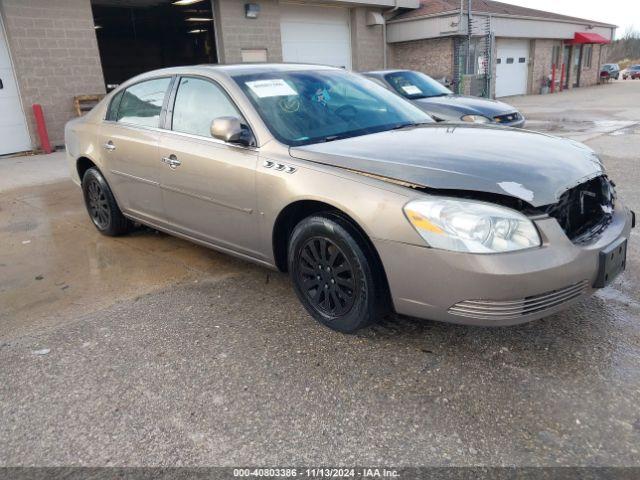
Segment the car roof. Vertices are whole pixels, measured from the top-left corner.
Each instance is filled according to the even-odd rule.
[[[293,63],[245,63],[243,64],[203,64],[190,66],[172,67],[146,72],[144,75],[173,74],[178,74],[190,71],[207,71],[225,74],[231,76],[276,72],[299,71],[336,70],[344,70],[337,67],[313,64]]]
[[[296,63],[247,63],[243,64],[206,64],[165,68],[148,71],[133,77],[121,83],[116,90],[129,86],[138,82],[163,76],[180,75],[205,75],[212,74],[229,78],[242,75],[248,75],[264,73],[303,71],[344,71],[344,69],[325,65]]]
[[[337,67],[316,64],[298,63],[247,63],[243,64],[213,64],[199,65],[199,67],[210,69],[216,71],[224,72],[231,76],[239,75],[263,73],[278,71],[278,72],[297,71],[330,70],[344,70]]]
[[[410,72],[412,70],[404,69],[388,69],[384,70],[377,70],[373,71],[363,72],[364,75],[384,75],[392,73]]]

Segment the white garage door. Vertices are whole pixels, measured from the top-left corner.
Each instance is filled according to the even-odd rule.
[[[9,55],[8,47],[2,22],[0,18],[0,155],[24,151],[31,150],[31,143],[27,128],[24,113],[20,101],[13,69]]]
[[[527,90],[528,69],[529,55],[529,40],[497,39],[497,45],[496,68],[496,97],[526,94]]]
[[[336,66],[351,69],[351,43],[349,10],[345,8],[288,4],[282,4],[281,13],[281,33],[283,53],[283,61],[288,62],[309,63]]]

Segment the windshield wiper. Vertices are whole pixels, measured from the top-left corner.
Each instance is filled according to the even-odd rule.
[[[347,138],[351,135],[343,134],[341,135],[330,135],[325,137],[318,140],[319,143],[324,143],[342,139]]]
[[[431,122],[406,122],[393,127],[388,130],[388,131],[393,130],[397,130],[412,127],[423,125],[430,123]]]

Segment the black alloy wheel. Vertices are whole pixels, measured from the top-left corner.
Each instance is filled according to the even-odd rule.
[[[105,178],[97,168],[93,167],[87,170],[82,177],[82,188],[87,211],[94,225],[102,234],[110,236],[117,236],[128,232],[133,228],[133,224],[123,215]]]
[[[338,213],[328,212],[305,218],[296,225],[290,237],[288,249],[288,267],[296,294],[307,311],[319,322],[332,329],[347,333],[352,333],[378,320],[389,310],[390,302],[383,270],[372,246],[350,220]]]
[[[95,178],[91,178],[88,182],[87,187],[87,206],[91,219],[99,230],[107,229],[111,221],[111,213],[106,196],[99,182]]]
[[[315,237],[308,240],[301,249],[298,259],[299,264],[298,279],[312,306],[320,311],[332,317],[342,316],[349,312],[353,306],[355,298],[356,279],[352,266],[342,250],[329,239],[325,237]]]

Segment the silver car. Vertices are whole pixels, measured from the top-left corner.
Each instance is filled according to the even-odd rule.
[[[122,235],[139,223],[290,274],[298,298],[313,317],[331,328],[350,333],[391,312],[441,321],[481,325],[511,325],[550,315],[611,282],[625,267],[626,243],[636,216],[621,203],[596,154],[583,144],[525,131],[473,124],[448,125],[435,123],[426,113],[360,76],[336,68],[285,64],[181,67],[155,71],[131,79],[109,95],[85,117],[69,122],[65,131],[69,165],[74,181],[81,185],[88,213],[97,229],[105,235]]]
[[[472,96],[455,94],[443,85],[427,75],[420,72],[408,70],[383,70],[363,73],[365,76],[393,91],[430,115],[437,121],[450,122],[465,122],[485,124],[495,124],[515,128],[522,128],[525,124],[525,118],[516,108],[501,101]]]

